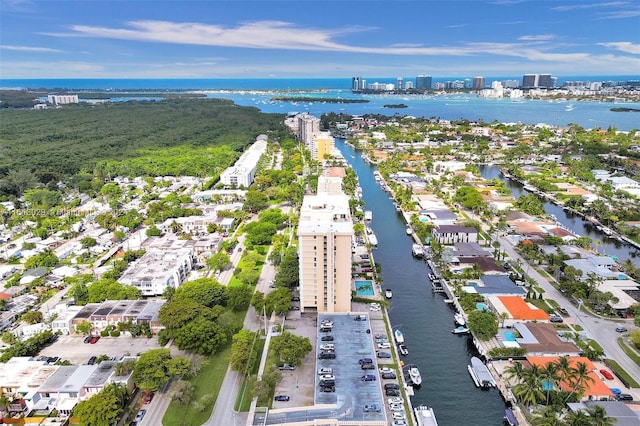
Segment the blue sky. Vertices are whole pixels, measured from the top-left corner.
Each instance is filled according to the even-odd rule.
[[[497,0],[493,1],[427,0],[405,1],[217,1],[114,0],[110,1],[0,0],[0,78],[254,78],[411,76],[422,74],[437,76],[520,76],[526,73],[550,73],[554,75],[640,75],[640,4],[639,0],[602,2],[549,0],[545,1]]]

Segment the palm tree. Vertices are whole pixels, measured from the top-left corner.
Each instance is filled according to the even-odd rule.
[[[567,424],[562,420],[560,419],[558,410],[553,406],[547,406],[543,411],[539,411],[534,417],[532,423],[535,426],[564,426]]]
[[[525,369],[520,361],[515,361],[512,365],[506,368],[504,372],[505,372],[507,379],[511,380],[515,378],[519,384],[525,376]]]
[[[558,370],[559,380],[566,383],[570,383],[574,380],[575,376],[575,371],[572,367],[567,356],[561,356],[556,362],[557,368]]]
[[[572,385],[572,389],[567,398],[567,401],[572,394],[577,393],[581,395],[584,391],[587,384],[595,382],[595,380],[590,375],[591,371],[588,369],[587,365],[583,362],[578,362],[574,368],[574,377]]]
[[[566,418],[565,418],[567,426],[584,426],[590,424],[590,417],[585,410],[577,410],[571,412],[567,414]]]
[[[525,370],[525,374],[521,383],[520,383],[513,388],[513,394],[517,399],[528,407],[535,404],[544,399],[544,395],[538,375],[539,368],[534,369],[533,367]],[[537,370],[535,372],[531,370]]]
[[[611,417],[607,417],[606,411],[602,406],[598,405],[595,405],[587,410],[590,419],[588,424],[591,426],[613,426],[617,420]]]
[[[546,405],[549,405],[550,392],[557,387],[557,383],[559,379],[559,375],[558,368],[557,364],[553,362],[548,362],[545,366],[541,368],[540,373],[538,377],[541,381],[546,392]]]

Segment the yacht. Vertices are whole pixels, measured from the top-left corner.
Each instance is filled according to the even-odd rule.
[[[372,247],[376,247],[378,245],[378,241],[376,236],[372,233],[367,236],[369,243]]]
[[[385,289],[385,298],[387,299],[391,299],[392,297],[392,290],[390,289]]]
[[[459,326],[451,331],[454,334],[467,334],[470,332],[469,329],[463,326]]]
[[[406,230],[406,234],[408,235],[412,235],[413,231],[410,227],[407,227]]]
[[[417,366],[414,365],[409,368],[409,375],[412,385],[416,386],[420,386],[422,382],[422,380],[421,375]]]
[[[438,425],[433,408],[429,407],[425,405],[421,405],[414,408],[414,413],[416,420],[417,426],[438,426]]]
[[[394,332],[394,337],[397,344],[403,344],[404,342],[404,337],[402,332],[398,329],[397,328]]]
[[[371,221],[372,219],[372,211],[367,210],[367,211],[364,212],[364,220],[367,221]]]
[[[424,250],[422,245],[418,244],[413,244],[412,247],[412,255],[419,258],[424,256]]]
[[[465,326],[466,324],[466,320],[463,314],[461,313],[457,313],[454,315],[454,319],[456,324],[461,326]]]
[[[476,357],[472,357],[471,362],[468,366],[468,370],[476,386],[483,389],[488,389],[496,386],[496,383],[488,368],[480,359]]]

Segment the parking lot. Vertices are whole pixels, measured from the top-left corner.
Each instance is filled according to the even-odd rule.
[[[74,364],[86,364],[91,356],[99,356],[103,354],[118,359],[125,355],[137,355],[150,349],[156,349],[160,347],[156,336],[151,338],[143,337],[132,338],[127,336],[111,337],[102,337],[94,344],[84,343],[85,336],[81,335],[72,335],[70,336],[60,336],[56,342],[40,351],[40,355],[49,357],[56,356],[63,360],[67,360]],[[172,354],[179,355],[178,351],[172,347]]]
[[[369,311],[369,304],[357,304],[353,309],[367,314],[363,321],[356,320],[357,313],[332,315],[320,314],[317,319],[315,314],[302,314],[298,311],[289,312],[285,327],[295,334],[308,337],[312,343],[313,351],[303,360],[302,365],[293,371],[282,371],[283,380],[277,385],[275,394],[290,396],[289,401],[273,401],[273,409],[301,407],[317,405],[335,405],[336,409],[332,410],[332,416],[345,419],[382,421],[391,418],[383,386],[388,383],[399,384],[397,379],[382,379],[379,371],[379,367],[389,367],[400,377],[397,364],[393,358],[377,358],[376,354],[378,350],[374,339],[376,335],[388,336],[382,312],[377,310]],[[322,368],[331,368],[335,381],[335,386],[328,385],[323,390],[318,372]],[[336,359],[318,359],[320,345],[334,345]],[[330,331],[319,332],[322,319],[330,319],[334,325]],[[360,358],[372,358],[373,369],[363,370],[359,362]],[[368,405],[376,405],[381,411],[364,409]],[[322,336],[331,336],[332,340],[322,340]],[[381,349],[385,352],[392,352],[392,349]],[[364,380],[364,375],[374,375]],[[286,416],[296,416],[294,412]]]

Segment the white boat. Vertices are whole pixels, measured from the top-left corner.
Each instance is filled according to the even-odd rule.
[[[476,386],[480,388],[487,389],[496,386],[496,383],[488,368],[480,359],[476,357],[472,357],[471,362],[468,366],[468,370]]]
[[[412,235],[413,231],[410,227],[407,227],[406,230],[406,234],[408,235]]]
[[[404,342],[404,337],[402,332],[398,329],[397,328],[394,332],[394,338],[397,344],[403,344]]]
[[[418,244],[413,244],[412,247],[412,255],[415,257],[423,257],[424,255],[424,250],[422,245]]]
[[[454,334],[467,334],[469,333],[469,329],[463,326],[459,326],[451,331]]]
[[[376,246],[378,245],[378,241],[376,235],[372,233],[373,234],[369,234],[367,237],[371,246]]]
[[[364,212],[364,220],[367,221],[371,221],[372,219],[372,211],[367,210],[367,211]]]
[[[438,425],[433,408],[429,407],[425,405],[421,405],[414,408],[414,413],[416,420],[417,426],[438,426]]]
[[[394,204],[394,206],[397,212],[401,212],[402,210],[400,205],[398,204]]]
[[[390,289],[386,289],[385,292],[385,298],[387,299],[391,299],[392,297],[392,290]]]
[[[466,320],[463,314],[459,313],[457,313],[454,315],[454,319],[456,324],[461,326],[465,326],[466,324]]]
[[[401,354],[401,355],[405,356],[408,355],[408,349],[405,344],[400,344],[399,346],[398,344],[398,349]]]
[[[409,368],[409,376],[411,380],[412,385],[416,386],[420,386],[422,382],[421,374],[420,373],[418,368],[415,365]]]

